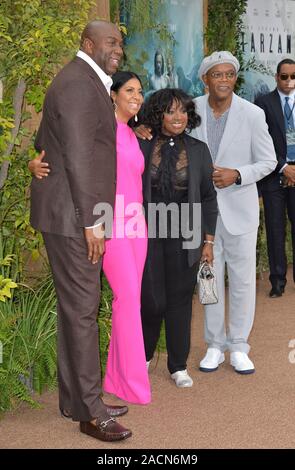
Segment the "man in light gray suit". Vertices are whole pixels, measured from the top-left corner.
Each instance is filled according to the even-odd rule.
[[[214,254],[219,300],[217,304],[207,305],[205,309],[205,339],[208,345],[207,353],[200,363],[200,370],[206,372],[217,370],[219,365],[224,361],[224,351],[230,349],[230,363],[238,373],[249,374],[255,371],[253,362],[248,357],[250,347],[247,341],[253,324],[255,309],[256,283],[256,250],[257,230],[259,223],[259,206],[256,182],[272,172],[276,166],[275,150],[266,125],[264,114],[257,106],[237,96],[234,92],[239,66],[239,62],[229,51],[215,52],[203,60],[199,70],[199,75],[209,90],[209,94],[195,99],[195,103],[202,120],[201,126],[195,129],[192,135],[208,144],[214,164],[213,178],[217,193],[219,212],[215,237]],[[229,287],[229,322],[227,335],[225,324],[225,288],[224,281],[226,263]]]

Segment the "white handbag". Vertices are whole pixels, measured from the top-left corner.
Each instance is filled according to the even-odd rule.
[[[199,270],[198,269],[197,279],[200,303],[205,305],[208,304],[213,304],[218,302],[218,298],[216,276],[214,267],[209,264],[205,261],[200,263]]]

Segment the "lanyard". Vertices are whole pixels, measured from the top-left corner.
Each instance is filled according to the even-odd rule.
[[[292,116],[295,104],[295,99],[293,103],[292,109],[290,109],[290,112],[288,116],[285,108],[284,106],[284,114],[286,118],[288,125],[288,126],[290,125],[289,122]],[[290,107],[288,103],[289,109]]]

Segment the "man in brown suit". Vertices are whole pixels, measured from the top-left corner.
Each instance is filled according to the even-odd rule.
[[[131,436],[131,431],[118,424],[113,417],[127,413],[128,407],[112,407],[104,404],[99,396],[101,392],[101,376],[99,358],[97,316],[99,302],[101,258],[104,251],[104,238],[98,238],[95,234],[96,216],[92,213],[96,204],[107,203],[113,207],[115,195],[116,175],[116,124],[110,96],[111,76],[116,71],[123,54],[121,33],[114,24],[103,21],[93,21],[87,25],[82,34],[80,50],[75,58],[58,73],[48,90],[45,98],[42,121],[37,136],[35,146],[38,151],[45,150],[45,159],[51,167],[51,177],[40,180],[34,178],[31,187],[31,225],[42,232],[52,271],[58,302],[58,358],[59,404],[62,415],[80,422],[80,431],[101,440],[110,441],[125,439]]]

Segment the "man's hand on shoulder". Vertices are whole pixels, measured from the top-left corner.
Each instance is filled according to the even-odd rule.
[[[144,125],[141,125],[135,128],[134,127],[134,131],[136,135],[136,136],[144,140],[151,140],[153,136],[152,133],[152,129]]]

